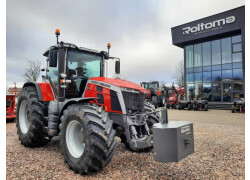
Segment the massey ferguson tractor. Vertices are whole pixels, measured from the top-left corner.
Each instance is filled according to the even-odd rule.
[[[141,85],[143,87],[146,89],[145,92],[146,93],[145,98],[151,102],[155,107],[156,109],[159,105],[159,107],[164,107],[166,104],[166,93],[164,89],[165,88],[161,88],[158,81],[154,81],[150,82],[142,82]]]
[[[22,145],[26,147],[38,147],[46,145],[55,136],[59,136],[61,151],[67,164],[75,173],[86,174],[99,171],[111,161],[115,151],[116,142],[114,137],[118,136],[127,149],[137,152],[142,152],[154,148],[154,159],[163,162],[168,162],[179,161],[183,158],[194,152],[193,131],[193,124],[185,121],[177,121],[179,122],[168,121],[166,108],[156,111],[154,107],[149,102],[145,103],[145,99],[144,88],[135,83],[124,80],[108,78],[104,76],[106,68],[105,64],[109,61],[115,60],[115,70],[118,75],[120,72],[120,59],[109,56],[110,43],[108,43],[108,52],[82,48],[70,43],[58,42],[58,38],[60,32],[57,28],[56,32],[57,40],[57,44],[51,47],[43,54],[46,58],[47,62],[47,67],[42,70],[47,73],[43,78],[43,82],[38,83],[32,82],[25,83],[18,98],[16,123],[18,135]]]
[[[170,109],[170,107],[174,109],[178,109],[179,108],[180,100],[184,99],[182,98],[185,92],[184,87],[175,88],[173,84],[172,86],[172,89],[168,89],[168,95],[167,108]]]

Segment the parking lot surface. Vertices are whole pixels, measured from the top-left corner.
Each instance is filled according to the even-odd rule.
[[[6,167],[7,179],[79,179],[83,178],[92,179],[179,179],[245,179],[245,114],[235,113],[231,113],[231,111],[221,110],[198,111],[178,110],[170,109],[168,112],[169,120],[182,120],[194,122],[195,153],[177,163],[170,163],[166,164],[154,161],[153,156],[153,150],[146,153],[133,153],[125,149],[119,138],[117,138],[118,143],[116,149],[115,155],[109,164],[100,172],[85,176],[81,176],[72,172],[64,162],[63,157],[60,152],[58,137],[53,138],[51,142],[44,147],[38,148],[26,148],[21,145],[18,138],[14,121],[6,123]]]

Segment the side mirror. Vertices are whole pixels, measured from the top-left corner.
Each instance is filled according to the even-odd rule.
[[[49,67],[57,67],[57,51],[55,50],[50,50],[49,55]]]
[[[120,61],[116,61],[115,64],[115,72],[116,74],[120,74]]]

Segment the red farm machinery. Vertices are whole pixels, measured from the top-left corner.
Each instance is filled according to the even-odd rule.
[[[11,93],[6,94],[6,119],[8,120],[17,118],[16,117],[16,101],[17,97],[16,99],[17,94],[16,89],[16,83],[14,83],[15,87],[14,85],[14,94],[9,94]]]
[[[180,100],[182,100],[184,96],[185,92],[185,91],[184,87],[175,88],[175,87],[173,84],[171,88],[166,88],[168,98],[167,103],[167,105],[166,105],[168,109],[173,108],[173,109],[177,109],[179,108],[178,106],[180,102]]]
[[[109,55],[110,43],[108,43],[108,52],[102,51],[98,51],[80,47],[70,43],[58,42],[58,37],[61,33],[57,28],[56,32],[57,40],[57,44],[52,46],[43,54],[46,58],[47,62],[47,67],[42,70],[47,73],[43,78],[43,82],[38,83],[32,82],[25,83],[19,95],[17,107],[17,116],[16,120],[17,128],[17,133],[22,144],[26,147],[36,147],[43,146],[49,143],[54,136],[59,136],[61,151],[67,164],[75,173],[86,174],[99,171],[110,162],[114,154],[116,143],[115,136],[119,137],[127,149],[136,152],[142,152],[154,149],[154,159],[163,162],[176,162],[194,152],[193,124],[185,121],[179,122],[168,122],[167,109],[163,108],[156,110],[153,105],[145,101],[145,89],[136,83],[120,79],[114,79],[105,77],[106,68],[105,64],[109,61],[115,61],[115,70],[116,74],[120,74],[120,59]]]
[[[155,107],[156,109],[159,105],[159,107],[165,107],[166,103],[166,92],[164,88],[162,87],[160,87],[160,85],[158,81],[152,81],[150,82],[141,82],[141,86],[145,88],[145,96],[146,100],[150,101]]]

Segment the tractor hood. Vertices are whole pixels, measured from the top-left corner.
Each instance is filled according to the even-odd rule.
[[[145,89],[139,85],[133,82],[127,81],[128,80],[117,79],[102,77],[91,77],[93,78],[89,78],[89,80],[98,81],[104,83],[110,84],[115,86],[129,88],[139,90],[140,92],[144,92]]]

